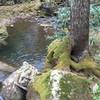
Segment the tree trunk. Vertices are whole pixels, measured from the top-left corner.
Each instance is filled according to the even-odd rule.
[[[71,2],[71,33],[72,39],[74,42],[72,43],[74,43],[72,47],[72,56],[76,57],[77,58],[78,58],[82,55],[83,51],[87,49],[88,48],[89,32],[89,16],[90,0],[70,0]]]

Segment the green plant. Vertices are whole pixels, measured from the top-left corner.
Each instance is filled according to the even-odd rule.
[[[94,57],[97,62],[100,63],[100,55],[95,55],[95,57]]]
[[[67,33],[63,31],[65,29],[63,28],[68,28],[70,23],[69,24],[70,20],[70,7],[65,7],[67,6],[58,8],[57,13],[56,11],[57,15],[58,16],[56,16],[54,25],[57,31],[58,32],[55,32],[54,36],[51,38],[55,38],[53,39],[61,37],[67,34]],[[95,29],[93,30],[98,31],[98,27],[100,26],[100,6],[90,5],[90,28]],[[93,37],[95,36],[91,37],[90,38],[90,45],[92,45],[96,43],[96,39]]]
[[[60,7],[59,9],[58,7],[57,13],[56,11],[57,15],[55,19],[54,25],[56,29],[56,31],[53,36],[49,36],[50,39],[62,38],[64,36],[68,34],[69,33],[63,30],[66,28],[68,28],[70,17],[70,8],[68,7]]]
[[[92,34],[94,35],[90,35],[89,40],[89,45],[92,46],[93,46],[99,43],[100,42],[98,38],[98,35],[96,34]]]
[[[70,8],[68,7],[62,7],[58,9],[57,13],[56,24],[57,28],[64,28],[68,27],[69,22],[70,18]]]
[[[100,83],[96,84],[95,84],[92,91],[93,95],[93,100],[100,100]]]
[[[100,26],[100,6],[90,5],[90,27],[94,28],[95,30],[96,28],[96,27]]]
[[[57,25],[55,25],[59,28],[63,28],[68,26],[69,25],[70,17],[70,7],[61,7],[59,8],[58,8],[56,22]],[[95,28],[99,26],[100,26],[100,6],[90,5],[90,27]]]

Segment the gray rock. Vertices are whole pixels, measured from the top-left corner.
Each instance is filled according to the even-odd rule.
[[[0,25],[0,44],[7,45],[7,42],[5,40],[8,36],[8,34],[6,26],[2,25],[1,27]]]
[[[30,82],[27,93],[26,100],[93,100],[92,97],[92,89],[93,87],[95,88],[94,86],[90,89],[91,84],[94,84],[94,82],[90,81],[87,77],[79,75],[75,73],[65,71],[61,70],[52,70],[41,74],[42,75],[37,76],[36,80],[34,82],[34,80]]]
[[[5,63],[0,61],[0,71],[9,72],[13,72],[17,69]]]
[[[33,66],[27,63],[28,62],[23,62],[23,64],[21,68],[11,74],[3,83],[3,87],[1,92],[4,99],[5,100],[25,100],[26,90],[27,92],[27,86],[31,79],[35,78],[36,74],[38,74],[39,73],[37,69]]]

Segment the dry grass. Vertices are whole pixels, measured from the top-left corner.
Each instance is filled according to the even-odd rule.
[[[31,12],[36,13],[36,11],[39,7],[41,4],[40,5],[40,0],[36,0],[29,3],[26,3],[20,4],[9,6],[0,6],[0,19],[7,18],[14,16],[20,15],[22,13],[27,14]]]

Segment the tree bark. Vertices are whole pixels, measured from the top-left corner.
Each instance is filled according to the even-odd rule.
[[[72,47],[72,53],[71,55],[77,58],[78,57],[80,57],[84,51],[85,50],[88,48],[89,34],[89,16],[90,4],[90,0],[70,0],[71,2],[71,33],[72,39],[74,42],[72,43],[74,43]]]

